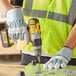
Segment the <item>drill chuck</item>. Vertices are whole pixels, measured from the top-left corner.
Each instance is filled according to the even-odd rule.
[[[35,49],[35,55],[38,57],[40,57],[42,53],[41,50],[42,49]]]
[[[41,35],[40,37],[41,33],[39,32],[37,33],[31,34],[31,41],[35,51],[35,55],[37,56],[41,56]]]

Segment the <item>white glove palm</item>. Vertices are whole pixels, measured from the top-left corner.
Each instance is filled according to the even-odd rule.
[[[68,63],[71,59],[73,54],[71,49],[66,47],[64,47],[55,55],[57,56],[52,57],[48,62],[44,64],[44,69],[52,69],[55,68],[53,69],[65,68]]]

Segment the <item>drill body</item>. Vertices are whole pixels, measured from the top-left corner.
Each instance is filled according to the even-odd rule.
[[[39,19],[33,18],[32,18],[29,20],[28,27],[30,35],[30,39],[34,48],[35,52],[35,55],[38,57],[42,56],[41,55],[41,35],[40,24],[38,20]]]

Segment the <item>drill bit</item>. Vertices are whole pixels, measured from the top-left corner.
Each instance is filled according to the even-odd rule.
[[[40,56],[38,57],[39,67],[39,72],[40,70]]]
[[[38,63],[39,61],[38,67],[36,73],[36,74],[40,75],[38,74],[42,74],[41,73],[40,61],[40,56],[38,56]]]

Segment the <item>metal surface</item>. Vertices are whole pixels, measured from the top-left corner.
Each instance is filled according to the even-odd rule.
[[[76,66],[68,66],[64,69],[54,70],[56,69],[50,70],[45,70],[43,69],[43,65],[41,63],[40,67],[40,71],[38,70],[39,68],[39,64],[35,65],[37,66],[33,66],[30,64],[26,66],[25,69],[25,76],[76,76]]]

